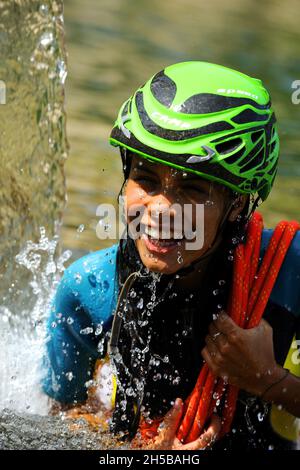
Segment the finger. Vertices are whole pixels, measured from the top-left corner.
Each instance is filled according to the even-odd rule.
[[[218,435],[219,431],[220,432],[222,424],[221,418],[217,415],[216,414],[212,414],[211,420],[209,425],[208,430],[211,429],[215,432],[214,433]]]
[[[208,330],[210,335],[212,336],[217,333],[219,332],[216,327],[214,323],[212,322],[209,326]]]
[[[211,423],[206,431],[196,440],[188,444],[182,446],[180,450],[197,450],[202,449],[209,446],[210,445],[216,440],[219,433],[221,429],[221,421],[219,417],[215,415],[213,415],[211,421]]]
[[[219,350],[226,344],[227,344],[227,339],[225,335],[216,329],[216,327],[212,324],[213,325],[209,327],[209,336]]]
[[[273,330],[272,327],[269,322],[262,318],[260,321],[258,326],[260,326],[267,330]]]
[[[207,364],[210,370],[214,373],[215,369],[215,364],[212,357],[211,356],[207,348],[208,347],[206,347],[202,349],[201,354],[203,358]]]
[[[167,414],[164,420],[159,427],[159,436],[162,437],[164,441],[173,441],[176,435],[177,430],[180,423],[183,411],[183,401],[179,398],[177,398],[172,408]]]
[[[213,340],[211,336],[207,335],[205,339],[206,346],[211,357],[216,357],[219,352],[214,340]]]
[[[223,311],[214,322],[216,329],[225,335],[228,336],[242,330],[227,314]]]

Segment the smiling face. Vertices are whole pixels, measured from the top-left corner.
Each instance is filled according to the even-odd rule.
[[[141,236],[135,240],[136,246],[143,264],[151,271],[167,274],[172,274],[201,257],[212,245],[216,237],[219,225],[229,204],[229,191],[225,187],[201,178],[197,175],[145,159],[133,154],[129,176],[125,188],[125,193],[127,208],[127,223],[132,224],[136,219],[137,211],[141,210],[140,227]],[[203,232],[203,246],[199,249],[190,249],[191,243],[194,239],[188,237],[185,227],[187,221],[194,232],[199,229],[199,220],[196,209],[197,205],[201,205],[204,209],[200,228]],[[170,220],[170,237],[168,237],[163,220]],[[231,213],[230,220],[238,214]],[[175,222],[177,219],[181,222],[178,227]],[[163,219],[162,214],[168,215],[167,219]],[[188,214],[185,220],[184,214]],[[181,238],[185,233],[186,237]]]

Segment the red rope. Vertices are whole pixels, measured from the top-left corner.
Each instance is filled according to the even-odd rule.
[[[234,254],[232,289],[227,308],[227,314],[242,328],[252,328],[257,326],[261,319],[288,249],[297,230],[300,230],[300,224],[295,221],[289,222],[283,221],[278,224],[273,233],[263,259],[259,267],[259,261],[263,220],[259,212],[255,212],[248,223],[246,243],[237,245]],[[220,405],[222,397],[225,395],[224,405],[222,411],[222,428],[219,438],[229,432],[235,411],[237,398],[239,391],[237,387],[225,384],[224,380],[213,376],[205,362],[201,370],[194,389],[184,403],[184,415],[176,436],[184,443],[192,442],[202,434],[205,425],[216,408]],[[148,424],[142,418],[139,429],[142,437],[146,438],[150,429],[153,437],[157,432],[157,428],[162,419],[161,417]]]

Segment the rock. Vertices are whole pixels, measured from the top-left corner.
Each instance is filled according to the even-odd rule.
[[[127,446],[105,432],[96,432],[90,429],[88,425],[82,420],[76,420],[64,419],[59,416],[43,416],[21,413],[17,413],[6,409],[0,412],[0,450],[97,450],[112,449],[125,450]]]

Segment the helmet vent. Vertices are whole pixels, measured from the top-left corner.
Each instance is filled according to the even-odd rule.
[[[270,153],[274,153],[273,152],[277,144],[276,140],[275,142],[274,140],[270,145]]]
[[[152,93],[157,100],[169,109],[174,100],[176,94],[177,88],[175,82],[164,73],[164,70],[155,75],[152,81],[150,86]]]
[[[264,151],[264,147],[262,147],[262,149],[256,154],[254,158],[252,158],[249,162],[242,166],[241,171],[241,172],[245,172],[251,170],[257,169],[258,166],[262,163],[264,163],[264,157],[265,159]]]
[[[273,166],[268,172],[269,175],[273,175],[275,172],[277,168],[276,164],[273,165]]]
[[[268,109],[269,105],[260,105],[254,101],[250,99],[238,97],[227,96],[210,93],[201,93],[190,96],[182,105],[182,109],[181,112],[188,114],[206,114],[224,111],[242,106],[249,105],[258,109]],[[252,111],[251,119],[246,118],[246,120],[241,122],[257,121],[262,119],[257,119],[258,114]],[[266,120],[269,116],[264,115],[262,120]],[[256,117],[252,119],[254,115]],[[242,112],[241,115],[245,112]]]
[[[240,124],[244,124],[252,122],[261,121],[267,121],[269,117],[269,115],[265,114],[259,114],[254,111],[250,109],[246,109],[231,119],[234,122]]]
[[[260,131],[253,132],[251,135],[251,139],[253,143],[257,142],[264,133],[264,130],[258,130]]]
[[[215,148],[219,154],[227,154],[232,152],[238,148],[242,143],[242,139],[240,138],[236,138],[228,141],[217,144]]]
[[[245,148],[243,147],[238,150],[232,155],[226,158],[225,161],[227,163],[231,165],[231,164],[235,164],[243,155],[245,151]]]

